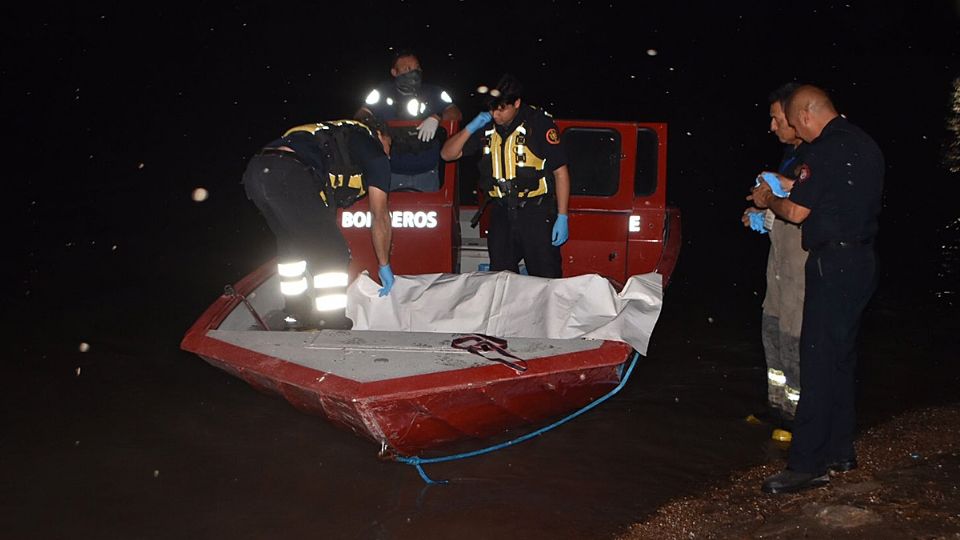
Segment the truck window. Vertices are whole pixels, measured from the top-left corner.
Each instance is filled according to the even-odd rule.
[[[621,138],[619,132],[612,129],[572,127],[563,132],[562,138],[568,161],[568,167],[571,178],[571,195],[584,196],[611,196],[616,193],[619,185],[619,171],[621,151]]]
[[[639,128],[637,134],[637,144],[634,192],[636,196],[650,196],[656,191],[657,185],[658,153],[658,138],[655,131],[645,128]]]

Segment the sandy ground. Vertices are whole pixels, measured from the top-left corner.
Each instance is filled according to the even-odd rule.
[[[863,433],[857,440],[860,468],[832,478],[829,486],[795,494],[767,495],[759,490],[762,479],[782,468],[782,463],[771,463],[732,473],[729,484],[713,488],[699,496],[681,499],[665,505],[646,521],[634,525],[620,540],[654,539],[729,538],[943,539],[960,537],[960,404],[904,413]]]

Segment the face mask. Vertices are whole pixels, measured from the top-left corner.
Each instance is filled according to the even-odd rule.
[[[395,83],[398,90],[404,94],[414,94],[418,92],[421,86],[422,78],[422,70],[416,69],[400,75],[395,78]]]

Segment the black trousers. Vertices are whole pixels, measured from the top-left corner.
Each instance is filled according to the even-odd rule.
[[[876,287],[876,255],[872,245],[840,248],[829,248],[811,251],[805,266],[806,285],[800,346],[800,378],[802,391],[796,414],[788,464],[789,469],[799,472],[824,473],[829,463],[856,458],[853,444],[856,424],[855,403],[855,372],[857,360],[856,343],[863,311]]]
[[[327,272],[346,272],[350,259],[349,249],[336,223],[336,208],[325,204],[319,196],[318,182],[312,169],[292,159],[280,156],[253,156],[242,178],[247,197],[252,200],[266,220],[277,241],[277,255],[279,263],[306,260],[308,276]],[[313,313],[309,302],[310,294],[303,294],[304,300],[295,301],[287,310],[291,315],[303,317]]]
[[[548,198],[537,203],[530,201],[524,206],[517,208],[513,217],[505,202],[494,200],[491,204],[490,226],[487,237],[492,271],[507,270],[519,273],[519,260],[524,259],[528,275],[550,278],[560,278],[562,274],[560,248],[552,245],[552,229],[557,217],[556,199]]]

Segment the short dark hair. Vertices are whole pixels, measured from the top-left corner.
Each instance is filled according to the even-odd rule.
[[[503,104],[513,103],[518,99],[522,99],[524,91],[522,83],[514,76],[510,74],[504,74],[498,82],[495,88],[498,91],[496,96],[491,92],[486,99],[487,108],[494,109]]]
[[[802,85],[796,82],[788,82],[771,92],[768,97],[768,104],[771,105],[779,102],[785,110],[786,102],[791,95]]]
[[[412,57],[416,58],[419,63],[419,56],[412,49],[408,48],[401,48],[396,51],[392,56],[390,68],[393,69],[396,67],[397,62],[400,58],[407,57]]]

